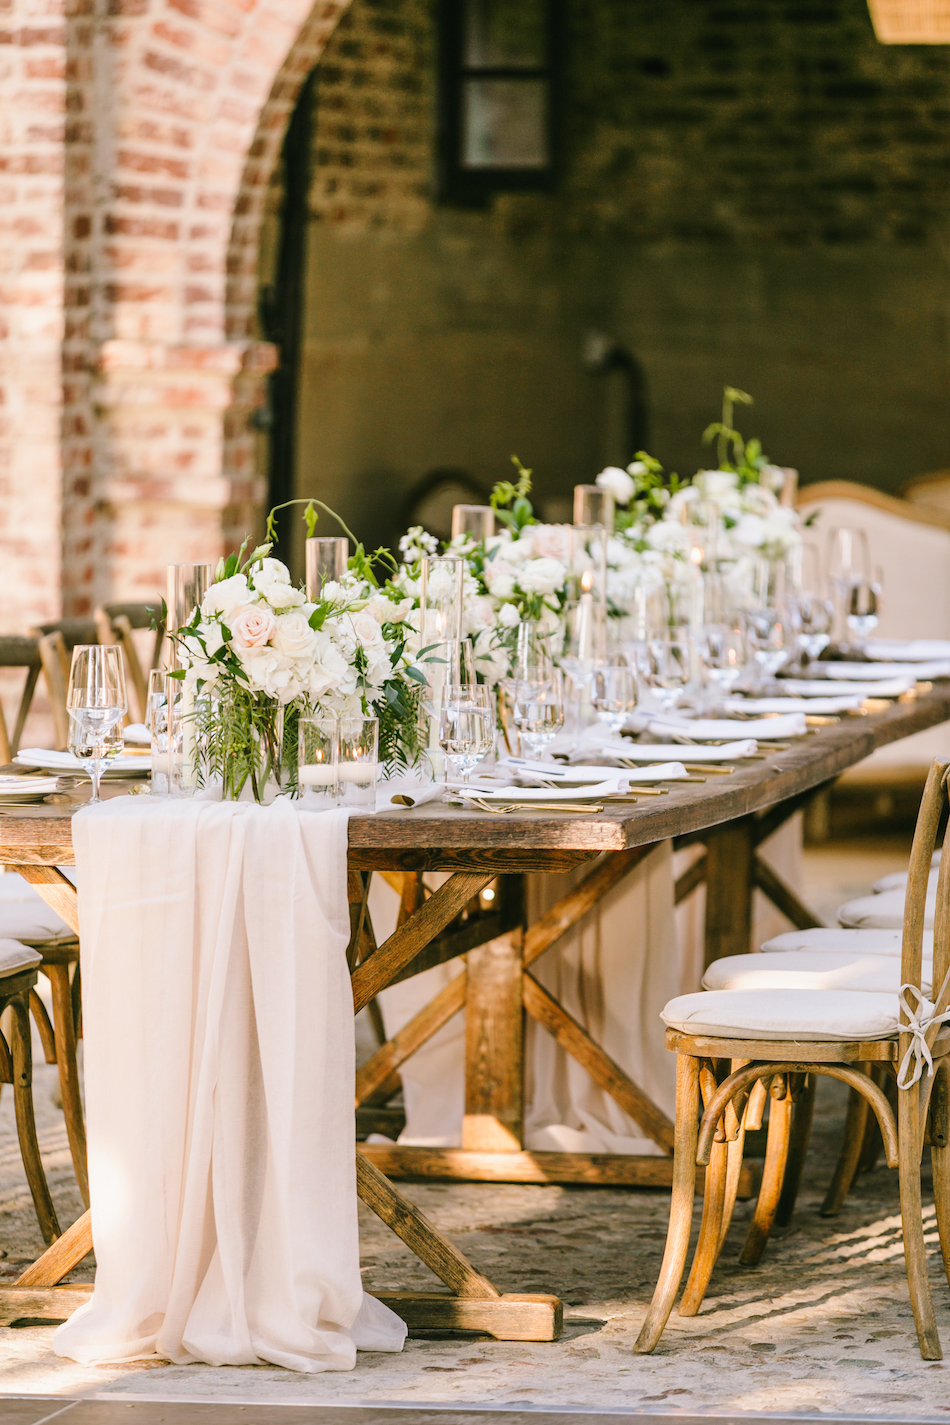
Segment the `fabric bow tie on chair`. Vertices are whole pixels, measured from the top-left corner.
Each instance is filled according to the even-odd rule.
[[[924,997],[920,989],[911,984],[903,984],[899,993],[899,1002],[907,1023],[900,1026],[902,1032],[908,1032],[914,1037],[899,1066],[897,1077],[898,1088],[905,1090],[911,1088],[920,1080],[925,1063],[929,1074],[933,1073],[933,1059],[926,1037],[927,1030],[933,1025],[950,1022],[950,1009],[939,1015],[935,1013],[936,1005]],[[916,1008],[912,1008],[908,997],[910,993],[916,998]],[[912,1075],[908,1079],[907,1074],[912,1068]]]

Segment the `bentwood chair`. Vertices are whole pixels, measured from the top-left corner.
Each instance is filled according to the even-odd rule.
[[[924,924],[929,872],[950,775],[950,759],[937,759],[931,765],[918,817],[908,877],[898,993],[869,989],[720,989],[674,998],[663,1011],[668,1046],[678,1054],[673,1189],[668,1237],[657,1286],[636,1346],[639,1352],[653,1351],[669,1317],[689,1252],[696,1164],[706,1166],[703,1214],[692,1266],[679,1309],[680,1316],[697,1315],[731,1221],[746,1130],[760,1127],[766,1103],[771,1103],[763,1181],[740,1262],[751,1265],[758,1261],[785,1196],[794,1198],[809,1131],[816,1075],[843,1081],[864,1098],[879,1123],[889,1168],[898,1167],[906,1270],[921,1354],[926,1359],[942,1358],[927,1273],[922,1218],[920,1164],[924,1144],[931,1146],[936,1217],[944,1267],[950,1282],[950,1029],[950,848],[941,854],[934,923],[931,1003],[922,990]],[[896,1079],[897,1113],[871,1070]],[[719,1062],[728,1061],[730,1071],[719,1081]]]
[[[35,992],[39,954],[12,940],[0,940],[0,1014],[7,1010],[7,1032],[0,1031],[0,1083],[10,1083],[13,1087],[16,1122],[21,1155],[37,1218],[45,1242],[48,1246],[60,1236],[60,1229],[44,1171],[37,1138],[32,1093],[32,1054],[29,1010],[31,997]]]
[[[130,689],[135,701],[138,721],[147,722],[148,673],[153,668],[158,667],[166,628],[160,617],[161,603],[157,598],[152,606],[142,603],[111,603],[98,606],[94,615],[98,642],[106,644],[119,643],[123,649]],[[134,630],[153,629],[155,633],[148,666],[144,668],[133,636]]]

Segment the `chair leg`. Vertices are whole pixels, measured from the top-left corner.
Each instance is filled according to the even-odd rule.
[[[76,1055],[76,1035],[68,967],[64,964],[50,964],[44,967],[51,984],[58,1067],[64,1115],[74,1170],[83,1204],[88,1207],[89,1201],[85,1132]]]
[[[946,1278],[950,1285],[950,1143],[931,1146],[932,1175],[935,1209],[942,1257]],[[944,1094],[950,1093],[950,1076],[945,1065],[940,1065],[937,1070],[938,1078],[934,1092],[941,1088]]]
[[[817,1076],[809,1073],[802,1085],[793,1109],[787,1164],[775,1219],[777,1226],[787,1226],[791,1222],[800,1185],[808,1149],[813,1118]]]
[[[54,1030],[43,1002],[36,990],[30,989],[30,1005],[44,1051],[45,1061],[49,1064],[56,1063],[56,1051]]]
[[[790,1093],[786,1090],[785,1097],[778,1099],[773,1097],[771,1101],[766,1151],[761,1187],[745,1244],[739,1259],[742,1266],[753,1266],[759,1263],[775,1219],[783,1184],[789,1146],[792,1105]]]
[[[702,1221],[692,1266],[678,1310],[679,1315],[689,1317],[698,1314],[714,1268],[722,1249],[727,1234],[735,1204],[742,1163],[745,1133],[744,1118],[737,1121],[734,1104],[729,1103],[724,1114],[727,1141],[715,1143],[705,1177]],[[745,1060],[734,1060],[724,1068],[727,1073],[744,1066]]]
[[[877,1163],[883,1143],[876,1115],[869,1111],[864,1139],[859,1160],[857,1172],[861,1174],[873,1171]],[[873,1082],[887,1094],[889,1085],[895,1082],[884,1065],[877,1064],[871,1066],[870,1075]]]
[[[702,1218],[691,1270],[678,1309],[679,1316],[692,1317],[698,1313],[719,1253],[722,1236],[721,1227],[725,1199],[729,1143],[724,1141],[714,1143],[705,1175]]]
[[[11,998],[10,1003],[13,1016],[13,1026],[11,1036],[15,1112],[20,1150],[38,1221],[45,1242],[48,1246],[61,1235],[60,1229],[43,1167],[36,1134],[32,1090],[32,1054],[30,1038],[29,991]]]
[[[855,1090],[851,1088],[842,1145],[833,1176],[820,1210],[821,1217],[832,1217],[838,1215],[856,1174],[864,1146],[869,1107],[867,1100]]]
[[[653,1298],[635,1346],[637,1353],[649,1353],[654,1349],[667,1322],[684,1269],[690,1238],[695,1190],[696,1148],[698,1135],[699,1085],[699,1060],[687,1055],[678,1055],[676,1098],[673,1179],[668,1235],[663,1260]]]
[[[927,1270],[922,1213],[920,1158],[921,1133],[919,1119],[919,1085],[899,1092],[898,1105],[900,1199],[905,1263],[920,1352],[924,1360],[942,1360],[942,1351],[936,1324]]]

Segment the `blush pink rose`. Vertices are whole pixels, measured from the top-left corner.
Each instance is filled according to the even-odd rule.
[[[274,615],[267,607],[256,605],[244,605],[235,611],[228,621],[233,643],[239,648],[252,649],[264,646],[273,635],[277,627]]]
[[[547,525],[539,524],[531,528],[532,547],[534,558],[553,558],[562,563],[569,563],[571,530],[569,525]]]

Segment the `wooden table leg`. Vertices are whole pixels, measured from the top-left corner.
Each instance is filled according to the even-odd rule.
[[[467,953],[465,1112],[462,1127],[462,1149],[491,1152],[520,1151],[523,1145],[524,1083],[523,931],[517,929]]]
[[[723,956],[748,953],[751,949],[752,911],[754,886],[755,828],[753,818],[743,818],[725,824],[708,833],[706,858],[705,967]]]

